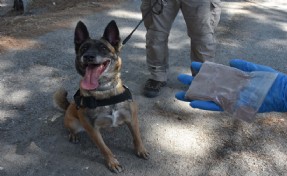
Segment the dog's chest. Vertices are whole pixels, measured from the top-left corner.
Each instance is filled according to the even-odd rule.
[[[86,111],[86,115],[91,121],[94,125],[94,126],[101,127],[116,127],[124,123],[130,116],[129,110],[123,106],[122,106],[120,102],[119,104],[106,106],[100,107],[95,108],[97,109],[89,109]]]

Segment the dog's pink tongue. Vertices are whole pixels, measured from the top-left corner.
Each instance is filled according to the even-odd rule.
[[[82,80],[81,81],[80,85],[82,89],[88,90],[92,90],[96,89],[99,85],[99,81],[98,81],[100,76],[104,69],[104,66],[102,65],[98,66],[89,66],[86,68],[86,72]]]

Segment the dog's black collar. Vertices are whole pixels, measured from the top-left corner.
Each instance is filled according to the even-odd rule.
[[[115,104],[128,100],[132,100],[132,96],[130,91],[125,85],[124,87],[125,91],[122,93],[118,95],[116,95],[106,99],[97,100],[94,96],[87,96],[87,97],[80,95],[80,90],[78,90],[74,96],[74,99],[77,106],[77,108],[81,107],[85,108],[94,109],[100,106],[105,106]]]

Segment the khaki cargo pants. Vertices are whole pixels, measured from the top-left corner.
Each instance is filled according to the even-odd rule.
[[[214,30],[219,21],[221,12],[220,4],[220,0],[167,0],[167,3],[163,7],[162,13],[158,15],[150,12],[146,18],[145,17],[144,23],[147,30],[146,37],[146,59],[149,70],[151,74],[151,79],[159,81],[167,81],[168,61],[169,54],[168,49],[168,38],[173,23],[180,9],[181,11],[187,26],[188,36],[190,37],[191,49],[191,60],[200,62],[209,61],[213,61],[215,56],[215,41]],[[141,9],[143,17],[148,12],[152,5],[157,0],[142,0]],[[160,10],[160,6],[156,5],[153,9],[155,12]]]

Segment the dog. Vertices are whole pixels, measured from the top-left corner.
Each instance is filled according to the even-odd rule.
[[[87,27],[83,22],[79,21],[75,29],[74,40],[76,56],[75,63],[76,70],[82,77],[78,91],[74,96],[74,101],[69,102],[67,98],[67,91],[62,88],[56,91],[53,98],[57,106],[65,110],[64,125],[70,131],[69,140],[73,143],[79,143],[79,138],[77,134],[84,129],[103,155],[110,170],[117,173],[124,170],[109,148],[105,144],[99,129],[106,127],[116,127],[123,124],[127,125],[132,134],[136,155],[145,159],[149,159],[149,154],[143,144],[140,133],[137,113],[138,109],[137,103],[133,100],[129,89],[123,85],[120,75],[121,66],[122,62],[119,54],[121,47],[121,41],[118,27],[115,21],[111,21],[106,27],[103,35],[101,39],[91,39]]]

